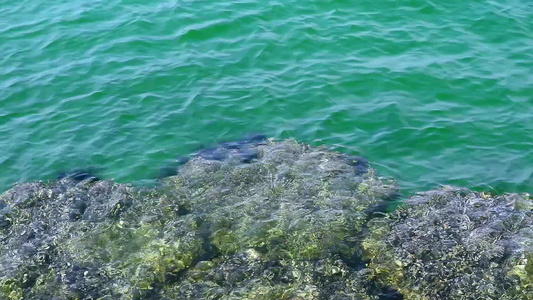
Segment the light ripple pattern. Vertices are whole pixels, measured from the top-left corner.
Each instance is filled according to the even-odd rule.
[[[486,0],[438,1],[421,0],[349,1],[295,0],[273,1],[136,0],[74,1],[0,0],[0,191],[19,181],[53,178],[60,171],[90,166],[98,168],[99,176],[148,184],[166,162],[217,142],[233,140],[253,131],[280,138],[293,137],[312,144],[325,144],[344,152],[366,156],[382,174],[395,177],[407,192],[448,184],[503,191],[531,191],[533,182],[533,2],[520,0],[490,1]]]

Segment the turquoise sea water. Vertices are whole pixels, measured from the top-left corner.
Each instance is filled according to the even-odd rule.
[[[496,1],[478,0],[427,1],[422,0],[296,1],[219,1],[49,0],[0,1],[0,192],[18,181],[54,178],[60,171],[91,166],[97,168],[99,176],[124,182],[149,183],[166,162],[217,142],[234,140],[250,132],[281,138],[292,137],[314,145],[325,144],[341,151],[366,156],[381,174],[397,178],[401,187],[410,192],[448,184],[498,191],[531,191],[533,184],[533,2],[521,0]]]

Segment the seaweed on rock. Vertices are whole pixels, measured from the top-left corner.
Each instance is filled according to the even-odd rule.
[[[276,141],[252,138],[234,143],[223,143],[216,148],[197,153],[179,168],[176,175],[163,179],[160,188],[143,189],[83,175],[63,177],[52,183],[34,182],[17,185],[0,196],[0,299],[292,299],[335,299],[389,300],[414,299],[533,299],[533,201],[528,194],[510,194],[498,196],[450,187],[418,194],[397,210],[380,218],[372,218],[374,212],[382,210],[384,203],[397,195],[394,182],[377,177],[364,159],[298,143],[293,140]]]
[[[256,250],[248,249],[248,250],[208,261],[201,262],[187,272],[187,276],[181,284],[169,286],[163,293],[165,299],[307,299],[380,299],[375,295],[368,295],[369,286],[367,269],[356,271],[350,268],[340,259],[327,258],[315,260],[300,260],[294,259],[270,260]]]
[[[197,299],[199,290],[204,297],[215,299],[336,299],[333,295],[338,294],[338,298],[373,299],[366,294],[357,272],[348,266],[354,259],[358,260],[362,253],[360,243],[369,208],[394,194],[394,183],[377,178],[371,168],[361,175],[360,164],[355,167],[347,161],[357,159],[321,148],[313,148],[291,140],[282,142],[269,141],[265,144],[258,144],[253,150],[258,152],[258,160],[244,165],[238,156],[220,160],[207,159],[201,156],[194,158],[181,168],[180,175],[166,179],[166,193],[178,199],[200,218],[210,242],[222,255],[213,260],[198,262],[203,267],[189,270],[184,281],[165,290],[165,294],[171,299]]]
[[[219,299],[272,299],[276,298],[295,299],[336,299],[377,299],[377,296],[367,296],[368,282],[364,279],[366,270],[353,270],[349,262],[361,256],[360,242],[369,208],[394,194],[394,183],[378,178],[363,159],[300,144],[292,140],[280,141],[252,139],[240,142],[238,150],[231,144],[221,144],[223,154],[216,161],[198,154],[182,166],[177,175],[165,179],[163,187],[156,190],[140,189],[106,180],[97,181],[90,178],[66,177],[52,183],[34,182],[15,186],[0,197],[0,299],[190,299],[215,297]]]
[[[498,196],[451,187],[444,187],[439,190],[421,193],[411,198],[407,204],[385,218],[372,220],[369,234],[363,243],[374,279],[396,288],[405,295],[405,299],[533,299],[533,201],[528,194],[510,194]]]
[[[293,141],[286,141],[281,143],[271,142],[267,145],[256,146],[261,158],[252,164],[242,164],[238,158],[231,157],[220,162],[197,157],[181,168],[179,175],[166,180],[166,192],[179,199],[197,215],[201,216],[205,226],[209,226],[210,240],[225,255],[252,248],[262,252],[270,258],[315,259],[333,253],[347,257],[353,256],[353,251],[358,251],[357,241],[366,218],[366,210],[394,192],[394,185],[390,182],[383,182],[375,176],[373,170],[363,175],[357,175],[358,170],[347,164],[344,155],[319,148],[312,148]]]

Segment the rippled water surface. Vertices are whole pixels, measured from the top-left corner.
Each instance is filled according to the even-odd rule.
[[[407,192],[448,184],[503,191],[531,191],[533,184],[533,1],[522,0],[380,1],[361,0],[355,1],[225,1],[49,0],[0,0],[0,192],[17,181],[54,178],[60,170],[91,166],[97,168],[101,177],[145,183],[156,177],[160,167],[170,160],[216,142],[233,140],[251,132],[282,138],[291,137],[316,145],[325,144],[342,151],[366,156],[382,174],[395,177]]]

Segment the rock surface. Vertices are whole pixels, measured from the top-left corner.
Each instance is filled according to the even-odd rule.
[[[85,171],[69,173],[50,183],[32,182],[18,185],[0,196],[0,299],[335,299],[392,300],[417,299],[533,299],[533,202],[528,194],[512,194],[497,196],[448,187],[415,195],[402,207],[389,214],[373,214],[397,195],[394,182],[380,178],[364,159],[298,143],[294,140],[276,141],[255,137],[203,150],[185,160],[175,176],[164,178],[158,188],[143,189],[98,178]]]
[[[50,183],[35,182],[18,185],[1,195],[0,202],[0,299],[329,299],[378,299],[381,287],[368,282],[361,258],[361,238],[372,207],[395,194],[394,182],[379,179],[364,159],[304,145],[291,140],[278,142],[271,140],[252,139],[247,142],[223,144],[217,149],[201,152],[182,166],[177,175],[165,179],[158,189],[139,189],[90,176],[63,176],[59,181]],[[377,291],[371,296],[370,289]]]
[[[397,289],[408,299],[533,299],[533,201],[528,194],[510,194],[498,196],[451,187],[444,187],[438,190],[421,193],[411,198],[407,204],[385,218],[372,220],[369,234],[363,243],[373,278]]]

